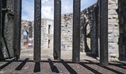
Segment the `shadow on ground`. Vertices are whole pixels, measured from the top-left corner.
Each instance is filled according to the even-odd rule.
[[[122,74],[126,73],[126,64],[125,62],[121,62],[117,61],[111,62],[110,61],[109,66],[105,67],[100,65],[99,62],[100,61],[94,60],[96,61],[87,60],[83,60],[79,63],[74,63],[70,61],[72,60],[63,60],[63,59],[59,61],[51,60],[51,59],[40,61],[34,62],[36,61],[30,60],[28,59],[30,58],[27,58],[23,60],[19,60],[17,61],[13,59],[10,60],[0,61],[0,73],[2,72],[3,74],[6,73],[17,73],[21,74],[25,73],[29,74],[30,73],[34,73],[49,74],[57,73],[58,74],[58,73],[67,74],[95,74],[93,73],[98,74],[112,74],[116,73],[118,74]]]

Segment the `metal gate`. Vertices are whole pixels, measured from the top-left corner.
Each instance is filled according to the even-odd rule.
[[[108,65],[108,0],[98,0],[99,12],[100,13],[98,19],[99,17],[100,29],[100,61],[101,65],[106,66]],[[72,61],[78,63],[80,60],[80,10],[81,0],[73,0],[73,42],[72,47],[73,45],[72,56]],[[55,60],[60,60],[61,58],[61,0],[54,0],[54,50],[53,55]],[[35,14],[34,17],[34,60],[36,61],[40,61],[41,59],[41,27],[41,0],[34,0],[34,9],[35,7],[34,14]],[[21,46],[20,47],[21,27],[21,10],[22,0],[14,0],[15,7],[14,10],[15,18],[14,16],[15,22],[15,29],[14,40],[15,38],[14,45],[14,53],[16,58],[19,59]],[[1,18],[0,19],[0,28],[1,28],[2,23]],[[2,4],[0,0],[0,10],[3,10],[2,9],[1,4]],[[0,11],[0,17],[1,17],[2,12]],[[1,29],[0,29],[0,33],[1,33]]]
[[[80,0],[74,0],[73,9],[73,54],[72,59],[73,57],[73,62],[79,62],[80,58]],[[54,51],[53,53],[54,59],[59,60],[61,59],[61,0],[54,0]],[[40,46],[41,48],[41,0],[35,0],[35,14],[34,23],[35,21],[34,26],[34,60],[38,61],[41,60],[41,56],[40,54],[41,50]]]

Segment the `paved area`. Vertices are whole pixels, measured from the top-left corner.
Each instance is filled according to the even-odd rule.
[[[72,55],[72,51],[62,51],[62,60],[58,61],[54,60],[53,57],[53,53],[51,49],[42,49],[41,56],[42,56],[41,60],[42,60],[41,62],[37,62],[33,61],[33,49],[31,48],[23,47],[21,51],[21,58],[17,61],[12,59],[8,59],[4,61],[0,61],[0,74],[126,74],[126,64],[125,60],[124,62],[114,61],[116,62],[110,62],[108,67],[103,67],[99,65],[99,61],[95,59],[85,55],[86,54],[81,52],[81,59],[80,63],[74,63],[70,61],[72,61],[71,59]]]
[[[32,47],[23,46],[22,44],[21,53],[20,59],[21,57],[21,59],[28,58],[31,60],[33,60],[34,51]],[[44,60],[50,58],[48,59],[53,59],[53,49],[41,49],[41,60]],[[63,59],[67,59],[71,60],[72,58],[72,50],[62,50],[61,53],[61,58]],[[83,52],[80,52],[80,59],[85,59],[92,60],[96,60],[93,58],[85,55],[87,54]]]
[[[34,54],[33,50],[34,52],[33,48],[23,47],[21,51],[21,59],[28,58],[30,58],[30,60],[33,60],[33,54],[34,56],[33,52]],[[53,59],[53,50],[51,49],[41,49],[41,60],[47,59],[48,58]],[[61,58],[64,59],[72,59],[72,51],[68,50],[69,51],[61,51]],[[93,58],[85,55],[87,54],[83,52],[80,52],[80,58],[83,59],[89,59],[92,60],[90,59],[96,60]]]
[[[50,59],[44,60],[40,62],[35,62],[26,58],[27,59],[23,59],[18,61],[11,60],[7,60],[2,62],[0,62],[0,74],[126,74],[126,65],[125,63],[115,62],[111,62],[109,66],[108,67],[104,67],[100,66],[98,61],[82,60],[81,61],[81,62],[77,64],[78,63],[72,63],[71,60],[67,60],[55,61]]]

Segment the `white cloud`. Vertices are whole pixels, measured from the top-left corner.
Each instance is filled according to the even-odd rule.
[[[22,19],[29,20],[33,20],[34,16],[34,1],[32,0],[22,0]]]
[[[23,13],[22,14],[22,18],[26,20],[33,20],[34,18],[34,0],[21,0],[23,1],[22,5],[23,3],[23,9],[22,7]],[[53,1],[55,0],[42,0],[42,18],[46,18],[53,19],[54,15],[54,2]],[[61,0],[62,2],[62,14],[68,13],[72,13],[73,11],[73,0]],[[96,0],[81,0],[81,9],[82,11],[85,7],[86,8],[96,2]]]

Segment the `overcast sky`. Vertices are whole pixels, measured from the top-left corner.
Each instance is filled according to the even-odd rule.
[[[33,20],[34,18],[34,0],[22,0],[22,19],[25,20]],[[54,10],[54,0],[42,0],[42,18],[46,18],[53,19],[54,13],[53,14]],[[68,13],[72,13],[73,11],[73,0],[61,0],[62,2],[62,14]],[[95,3],[97,0],[81,0],[81,10],[82,10]]]

